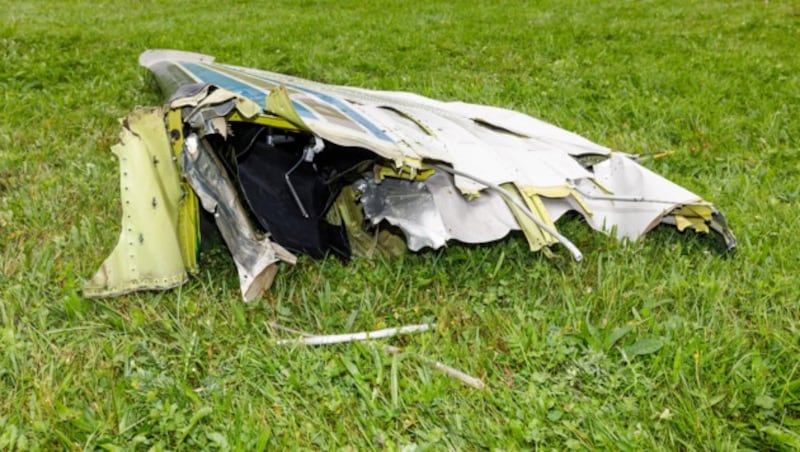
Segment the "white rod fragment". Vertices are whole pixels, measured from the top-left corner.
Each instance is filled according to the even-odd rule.
[[[361,341],[395,336],[401,334],[407,334],[427,331],[435,328],[435,324],[421,324],[417,325],[411,325],[394,328],[390,328],[368,332],[362,332],[345,334],[323,335],[312,335],[294,339],[285,339],[277,341],[277,345],[287,345],[291,344],[300,345],[325,345],[350,342],[355,341]]]
[[[450,377],[476,389],[482,390],[486,387],[484,382],[480,379],[469,375],[450,366],[444,364],[439,361],[435,361],[416,353],[408,353],[408,355],[428,365]],[[272,328],[290,333],[299,335],[306,339],[321,337],[328,337],[326,336],[318,336],[305,332],[281,325],[276,322],[270,322],[269,324]],[[384,344],[378,344],[389,354],[397,354],[402,352],[402,348]],[[282,344],[286,343],[284,340],[277,343]],[[377,345],[373,342],[369,343],[373,345]]]
[[[528,207],[518,201],[514,195],[507,190],[498,185],[483,179],[456,169],[441,165],[431,165],[438,169],[459,176],[467,178],[485,186],[501,195],[510,201],[518,208],[540,228],[555,238],[570,251],[576,261],[581,261],[583,256],[581,252],[571,241],[551,227],[544,223],[529,210]]]
[[[480,390],[485,389],[485,383],[480,379],[469,375],[450,366],[444,364],[439,361],[435,361],[415,353],[409,353],[409,355],[422,362],[429,365],[435,369],[454,379],[458,380],[467,385]],[[402,349],[389,345],[382,345],[385,351],[390,354],[396,354],[402,352]]]
[[[480,378],[473,377],[454,368],[446,365],[438,361],[436,361],[430,364],[437,370],[441,371],[446,375],[477,389],[481,390],[485,389],[485,384]],[[419,359],[429,361],[420,355]]]

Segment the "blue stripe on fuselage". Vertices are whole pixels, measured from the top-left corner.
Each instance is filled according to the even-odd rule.
[[[327,103],[336,107],[370,132],[377,137],[385,141],[392,142],[393,140],[374,124],[366,118],[349,106],[343,101],[335,97],[307,88],[300,86],[282,82],[268,78],[260,74],[254,74],[248,73],[248,74],[272,83],[280,84],[282,83],[291,88],[314,96]]]
[[[182,66],[204,82],[212,84],[236,93],[257,103],[263,109],[266,104],[266,99],[270,90],[258,88],[229,76],[195,63],[185,62],[180,62]],[[315,115],[303,105],[293,100],[292,102],[293,107],[301,117],[305,118],[318,119]]]

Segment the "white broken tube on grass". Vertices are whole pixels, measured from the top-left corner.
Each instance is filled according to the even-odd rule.
[[[428,331],[435,328],[437,324],[424,324],[378,330],[378,331],[347,334],[325,335],[316,335],[284,326],[276,322],[270,322],[269,327],[301,336],[300,338],[276,341],[278,345],[326,345],[346,342],[361,341],[367,341],[371,345],[377,345],[372,339],[389,337],[399,334],[405,334]],[[486,385],[481,379],[471,376],[450,366],[416,353],[405,352],[410,356],[426,364],[450,377],[476,389],[485,389]],[[397,354],[402,352],[401,348],[385,344],[380,344],[381,348],[389,354]]]
[[[408,334],[420,332],[425,332],[435,328],[435,324],[420,324],[416,325],[410,325],[394,328],[389,328],[368,332],[348,333],[344,334],[324,335],[310,335],[295,339],[286,339],[277,341],[278,345],[288,345],[292,344],[299,345],[327,345],[357,341],[361,341],[391,337],[398,335]]]

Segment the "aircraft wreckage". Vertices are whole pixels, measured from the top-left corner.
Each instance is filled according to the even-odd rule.
[[[114,296],[138,290],[173,288],[198,269],[201,209],[210,213],[235,261],[244,300],[257,298],[272,284],[279,262],[294,263],[298,254],[321,258],[330,253],[346,261],[353,255],[396,254],[408,249],[439,248],[451,240],[467,243],[496,241],[520,229],[534,251],[560,242],[579,261],[582,253],[556,229],[555,221],[570,210],[578,213],[596,230],[635,240],[662,222],[680,229],[719,233],[729,249],[736,243],[723,215],[709,202],[641,166],[634,159],[535,118],[506,109],[456,102],[441,102],[411,93],[376,91],[317,83],[276,73],[215,63],[213,56],[158,49],[142,53],[139,63],[152,72],[168,101],[164,107],[138,108],[123,120],[119,143],[111,149],[119,160],[123,227],[116,247],[84,289],[88,297]]]

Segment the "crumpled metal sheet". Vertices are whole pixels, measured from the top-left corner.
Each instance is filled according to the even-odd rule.
[[[433,197],[423,182],[388,178],[378,184],[372,178],[365,178],[354,183],[354,188],[362,193],[361,200],[364,210],[364,215],[375,225],[385,220],[401,229],[405,235],[408,248],[413,251],[417,251],[425,247],[438,248],[444,245],[450,237],[439,213],[434,204]]]
[[[687,223],[685,227],[691,227],[705,233],[712,229],[720,235],[729,249],[735,247],[736,240],[721,215],[712,204],[704,201],[697,195],[651,171],[621,153],[611,153],[607,159],[592,166],[593,178],[575,181],[575,189],[580,195],[583,206],[579,208],[573,200],[559,199],[545,199],[545,206],[555,219],[572,210],[579,212],[593,229],[608,233],[614,232],[618,239],[637,240],[660,223],[675,225],[682,231],[684,227],[680,224],[681,210],[686,207],[690,210],[689,215],[697,216],[697,223]]]
[[[506,203],[497,192],[490,192],[469,201],[458,191],[451,175],[438,171],[423,181],[387,178],[377,183],[374,178],[366,178],[356,181],[353,186],[362,193],[361,200],[365,215],[375,226],[383,220],[401,229],[405,235],[409,249],[417,251],[425,247],[437,249],[445,245],[447,241],[453,239],[466,243],[484,243],[504,238],[510,231],[521,229]]]
[[[682,205],[703,203],[702,199],[697,195],[648,170],[627,157],[614,153],[608,159],[593,166],[594,182],[588,179],[576,181],[576,187],[593,214],[586,217],[586,221],[595,229],[610,232],[615,228],[617,238],[637,239],[656,225],[673,210]]]
[[[506,236],[509,232],[520,228],[507,204],[497,192],[488,191],[473,199],[469,199],[463,196],[456,186],[452,176],[440,171],[438,171],[424,181],[426,186],[432,195],[435,206],[439,213],[450,237],[461,242],[475,244],[498,240]]]
[[[181,160],[184,175],[190,183],[205,210],[213,214],[217,225],[234,259],[239,274],[241,293],[246,302],[258,297],[271,285],[277,270],[275,263],[281,260],[294,264],[296,257],[272,241],[267,236],[258,233],[250,221],[236,191],[234,184],[226,175],[222,165],[206,145],[200,141],[196,135],[191,135],[186,138]]]

